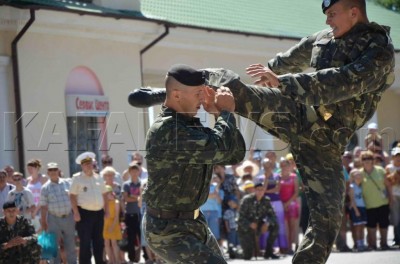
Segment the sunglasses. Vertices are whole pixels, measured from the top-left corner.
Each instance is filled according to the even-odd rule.
[[[372,157],[368,157],[366,158],[362,158],[362,161],[367,161],[371,160],[372,162],[373,158]]]
[[[18,181],[22,180],[22,178],[13,178],[13,181]]]
[[[49,172],[54,172],[59,170],[56,168],[51,168],[53,169],[48,169]]]

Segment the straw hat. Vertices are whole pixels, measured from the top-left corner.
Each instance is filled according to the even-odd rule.
[[[252,172],[251,173],[252,177],[256,176],[259,172],[259,167],[253,162],[249,160],[245,160],[241,165],[236,168],[236,173],[241,177],[249,173],[244,170],[249,167],[252,168]]]

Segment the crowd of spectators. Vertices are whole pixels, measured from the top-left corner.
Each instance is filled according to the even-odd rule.
[[[229,166],[215,165],[208,200],[201,208],[211,230],[228,257],[233,258],[243,257],[243,230],[248,230],[239,225],[247,222],[245,216],[261,214],[247,211],[243,216],[244,205],[252,194],[257,198],[254,203],[262,202],[259,197],[260,190],[268,202],[266,211],[270,207],[274,215],[263,214],[260,227],[250,227],[257,231],[251,238],[255,248],[252,252],[247,248],[245,259],[261,256],[275,258],[293,254],[299,243],[299,234],[307,229],[308,211],[301,178],[291,153],[279,158],[274,151],[263,152],[252,149],[248,158],[239,164]],[[343,175],[346,180],[346,194],[342,227],[336,242],[336,251],[348,251],[387,250],[400,245],[400,145],[396,141],[388,153],[383,150],[381,137],[373,126],[365,139],[366,150],[356,146],[352,151],[347,151],[342,155]],[[8,232],[8,236],[1,235],[0,260],[14,261],[25,255],[9,253],[17,247],[28,250],[37,249],[32,245],[38,242],[36,238],[42,231],[52,231],[56,233],[60,252],[55,259],[41,259],[58,263],[77,263],[81,247],[75,224],[84,217],[85,211],[79,207],[80,219],[76,218],[74,211],[74,201],[69,197],[79,194],[79,188],[72,178],[64,176],[55,162],[49,162],[44,172],[40,159],[32,159],[27,164],[27,178],[10,165],[0,170],[0,205],[3,209],[0,213],[0,223],[4,220],[4,228],[10,230],[7,223],[23,223],[28,243],[16,242],[19,235]],[[138,262],[142,256],[148,263],[162,263],[147,245],[143,238],[141,221],[147,205],[141,198],[148,176],[142,155],[137,152],[132,155],[132,161],[121,174],[113,166],[113,158],[107,155],[101,156],[101,163],[93,168],[104,186],[104,222],[101,222],[102,230],[101,261],[96,257],[96,263],[131,263]],[[394,241],[388,241],[388,227],[391,223],[394,228]],[[348,231],[352,232],[353,248],[349,247],[345,236]],[[273,252],[266,252],[269,248],[273,248]],[[275,235],[272,242],[270,234]],[[380,240],[376,240],[378,231]]]

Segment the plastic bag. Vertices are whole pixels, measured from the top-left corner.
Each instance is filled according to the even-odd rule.
[[[38,242],[41,247],[42,247],[41,258],[42,259],[50,260],[56,257],[58,252],[58,244],[57,242],[55,233],[51,232],[46,232],[44,231],[38,235]]]
[[[127,252],[128,250],[128,238],[127,229],[125,226],[122,230],[122,239],[117,241],[117,245],[118,245],[121,251],[123,251]]]

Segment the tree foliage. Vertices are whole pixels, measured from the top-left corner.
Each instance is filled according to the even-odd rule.
[[[383,6],[387,8],[396,12],[400,13],[400,0],[375,0],[378,4]]]

